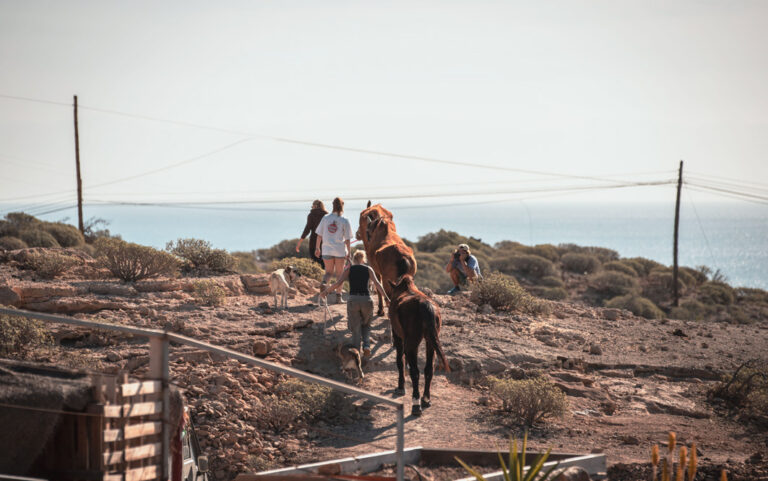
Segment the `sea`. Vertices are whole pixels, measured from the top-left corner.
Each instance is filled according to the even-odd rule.
[[[606,247],[615,250],[623,257],[646,257],[670,266],[673,260],[674,205],[657,203],[573,203],[508,201],[499,203],[436,205],[384,205],[393,211],[398,233],[403,237],[414,241],[425,234],[443,229],[478,238],[491,244],[504,240],[513,240],[527,245],[572,243],[577,245]],[[302,205],[289,204],[264,208],[244,208],[240,206],[193,207],[85,205],[84,218],[100,218],[106,220],[110,231],[129,241],[163,248],[167,242],[180,238],[196,238],[208,240],[215,247],[235,251],[248,251],[271,246],[282,240],[300,237],[309,210]],[[731,285],[768,289],[768,205],[734,202],[681,205],[679,239],[679,265],[694,267],[705,265],[722,273]],[[75,208],[39,216],[45,220],[77,223]],[[366,206],[348,202],[346,214],[355,230],[360,210]]]

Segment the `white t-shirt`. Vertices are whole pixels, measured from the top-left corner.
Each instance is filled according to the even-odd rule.
[[[331,213],[324,216],[317,227],[316,232],[319,236],[322,236],[322,255],[338,257],[346,257],[345,240],[351,240],[352,235],[350,222],[346,218],[335,213]]]

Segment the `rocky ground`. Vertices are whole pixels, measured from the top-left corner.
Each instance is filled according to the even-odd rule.
[[[566,416],[537,425],[529,435],[532,447],[572,453],[604,452],[611,467],[611,479],[648,479],[647,461],[651,444],[664,442],[668,431],[676,431],[679,444],[697,442],[700,462],[713,472],[726,464],[734,479],[767,479],[768,434],[707,401],[707,393],[718,380],[748,359],[765,358],[768,351],[768,320],[750,325],[643,319],[624,311],[553,302],[551,314],[536,317],[477,307],[464,296],[434,296],[444,315],[441,340],[453,372],[435,374],[431,406],[422,417],[406,419],[406,446],[494,449],[506,445],[509,435],[522,436],[522,429],[500,414],[482,379],[491,374],[521,378],[543,372],[568,395],[569,407]],[[329,320],[324,309],[311,303],[314,283],[304,279],[286,311],[272,310],[263,275],[232,275],[209,278],[226,290],[225,305],[206,308],[193,294],[195,278],[152,280],[126,284],[87,264],[55,281],[40,281],[32,271],[20,269],[19,251],[0,265],[0,303],[34,311],[68,314],[85,319],[169,330],[339,380],[346,380],[332,349],[347,336],[344,305],[331,305]],[[278,434],[264,427],[260,406],[285,378],[198,350],[174,345],[171,358],[173,381],[184,390],[205,451],[210,455],[214,480],[232,479],[237,473],[391,449],[395,442],[395,411],[354,397],[345,397],[338,410],[310,425],[296,426]],[[31,353],[31,358],[110,372],[126,371],[140,377],[148,365],[147,345],[134,338],[63,326],[52,326],[57,346]],[[359,388],[392,397],[397,377],[387,320],[378,317],[373,324],[374,350]]]

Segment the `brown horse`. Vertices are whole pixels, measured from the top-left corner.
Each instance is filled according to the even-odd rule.
[[[439,332],[441,325],[440,308],[416,287],[411,276],[406,274],[397,283],[389,281],[391,291],[389,312],[393,325],[393,334],[396,351],[396,362],[398,369],[398,386],[394,393],[401,395],[405,395],[403,353],[407,361],[413,389],[412,400],[412,415],[420,416],[423,408],[430,407],[430,388],[433,375],[433,367],[434,353],[437,352],[443,368],[446,372],[450,371],[439,341]],[[419,387],[418,348],[424,338],[426,346],[426,361],[424,371],[425,384],[423,396],[420,400]],[[395,329],[395,325],[401,326],[399,330]]]
[[[397,233],[391,212],[384,208],[379,204],[372,206],[369,200],[366,209],[361,212],[356,238],[363,240],[369,264],[380,279],[387,295],[391,297],[388,281],[393,281],[405,274],[416,275],[416,261],[412,249],[406,245]],[[382,316],[384,312],[382,295],[378,295],[379,306],[377,315]]]

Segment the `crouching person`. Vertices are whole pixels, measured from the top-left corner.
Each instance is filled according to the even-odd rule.
[[[322,297],[340,287],[344,281],[349,280],[350,288],[350,294],[347,304],[348,327],[352,336],[352,346],[358,350],[362,347],[363,356],[367,358],[371,355],[370,340],[371,322],[373,318],[374,304],[369,287],[371,283],[388,304],[389,299],[371,267],[366,264],[366,255],[365,251],[357,250],[353,256],[353,264],[345,269],[335,284],[325,287],[321,292]]]
[[[454,286],[448,293],[452,295],[460,291],[462,285],[466,286],[470,282],[479,280],[482,276],[480,271],[479,264],[476,257],[472,255],[468,245],[466,244],[460,244],[454,252],[451,259],[445,268],[450,276]]]

